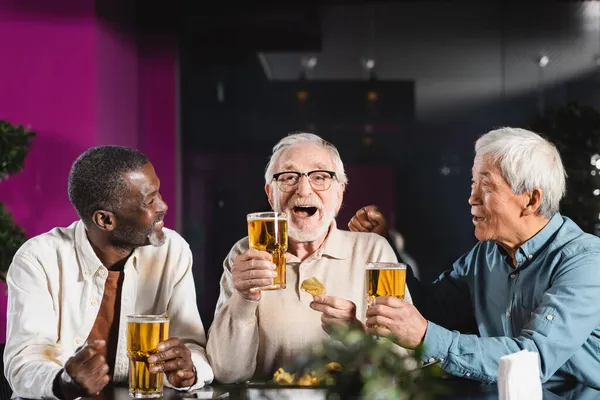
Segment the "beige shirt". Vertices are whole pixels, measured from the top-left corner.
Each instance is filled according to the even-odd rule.
[[[8,296],[7,337],[4,355],[5,374],[14,392],[12,397],[37,398],[55,398],[51,388],[54,378],[65,363],[88,337],[96,319],[102,299],[108,272],[91,247],[83,223],[79,221],[66,228],[58,228],[29,240],[17,252],[7,274]],[[198,373],[198,383],[193,387],[200,387],[212,381],[213,374],[205,355],[205,332],[197,309],[192,269],[192,256],[188,244],[176,232],[165,229],[166,243],[161,247],[146,246],[136,249],[125,264],[114,375],[114,382],[126,383],[128,371],[126,325],[126,316],[130,314],[161,314],[167,312],[170,318],[170,336],[180,338],[191,351],[193,361]]]
[[[385,239],[375,233],[361,233],[337,230],[334,223],[322,247],[303,261],[288,253],[286,276],[287,286],[285,290],[263,291],[261,301],[250,301],[241,297],[234,287],[231,272],[234,257],[248,250],[248,239],[244,238],[235,244],[224,262],[224,271],[221,281],[221,289],[214,320],[209,332],[207,352],[217,380],[224,382],[244,381],[250,379],[270,379],[278,367],[291,367],[299,355],[308,353],[328,336],[321,326],[321,313],[308,307],[313,297],[300,289],[301,281],[316,276],[324,285],[328,294],[352,301],[356,306],[357,317],[362,323],[366,320],[365,267],[367,262],[381,261],[396,262],[396,256]],[[406,302],[412,302],[406,290]]]

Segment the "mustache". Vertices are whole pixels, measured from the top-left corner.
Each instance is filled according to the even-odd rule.
[[[153,224],[153,225],[157,223],[162,221],[164,218],[166,214],[166,212],[164,212],[159,214],[155,217]]]

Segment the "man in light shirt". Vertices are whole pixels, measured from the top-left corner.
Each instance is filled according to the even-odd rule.
[[[287,288],[283,290],[261,291],[254,288],[272,285],[275,274],[270,253],[249,249],[248,238],[243,238],[235,244],[224,262],[224,271],[221,281],[221,291],[207,345],[207,352],[217,380],[225,383],[251,379],[270,379],[277,369],[294,363],[299,355],[306,354],[328,337],[324,329],[330,323],[363,325],[366,313],[366,299],[364,288],[366,263],[378,261],[396,262],[394,252],[385,239],[374,233],[357,233],[338,230],[334,219],[341,206],[347,180],[339,153],[334,146],[316,135],[307,133],[295,133],[284,138],[275,146],[265,174],[265,190],[273,210],[287,213],[288,219]],[[327,294],[314,297],[300,289],[302,281],[313,276],[324,284]]]
[[[74,163],[69,176],[69,197],[81,220],[65,228],[57,228],[27,241],[17,252],[7,274],[8,293],[7,340],[4,354],[5,374],[16,396],[27,398],[56,398],[67,400],[98,394],[109,382],[126,383],[128,371],[126,316],[132,314],[168,314],[170,321],[170,338],[159,344],[158,351],[147,361],[158,364],[150,368],[152,372],[165,371],[165,385],[176,388],[196,388],[212,381],[213,375],[204,355],[205,333],[197,308],[192,273],[192,255],[188,244],[175,232],[164,227],[163,219],[168,208],[159,193],[160,182],[152,165],[144,155],[129,148],[117,146],[102,146],[87,150]]]

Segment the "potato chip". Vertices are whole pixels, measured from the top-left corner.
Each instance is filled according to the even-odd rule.
[[[336,362],[331,362],[325,365],[327,371],[340,371],[342,368],[340,364]]]
[[[324,286],[316,277],[311,277],[303,281],[300,288],[313,296],[322,295],[327,294]]]
[[[317,386],[321,383],[320,382],[319,378],[316,376],[314,372],[311,372],[303,374],[296,383],[297,385],[304,386]]]
[[[273,381],[276,383],[281,384],[292,384],[294,381],[294,375],[287,372],[282,368],[280,368],[274,373],[273,377]]]

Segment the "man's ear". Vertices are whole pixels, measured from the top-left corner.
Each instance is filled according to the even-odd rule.
[[[266,183],[268,184],[265,184],[265,191],[267,195],[269,203],[270,204],[272,209],[274,209],[274,201],[273,197],[274,195],[272,186],[270,183]]]
[[[115,229],[116,225],[116,218],[113,212],[103,210],[96,210],[92,216],[92,220],[94,224],[98,229],[109,232]]]
[[[339,191],[336,207],[336,216],[337,214],[341,208],[343,201],[344,194],[345,188],[345,184],[341,183],[340,184]]]
[[[532,191],[525,194],[525,203],[523,213],[524,216],[537,214],[540,207],[543,196],[543,190],[537,188]]]

